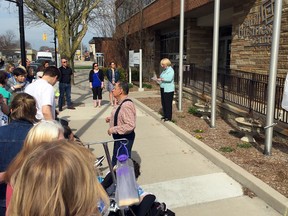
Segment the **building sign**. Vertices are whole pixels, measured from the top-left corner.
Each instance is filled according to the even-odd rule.
[[[134,67],[135,65],[139,65],[140,63],[140,58],[143,56],[140,56],[140,52],[137,53],[132,50],[130,50],[129,53],[129,65],[130,67]]]
[[[273,25],[275,0],[262,0],[262,4],[256,8],[256,12],[252,14],[248,14],[246,18],[243,23],[240,25],[239,24],[238,37],[242,39],[247,39],[251,41],[252,41],[252,45],[257,46],[267,46],[271,45],[272,41]]]
[[[133,55],[134,57],[134,51],[133,50],[129,50],[129,65],[130,67],[134,67],[134,60]]]

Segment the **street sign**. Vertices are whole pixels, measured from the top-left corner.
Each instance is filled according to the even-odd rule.
[[[130,67],[134,67],[134,52],[135,51],[131,50],[129,52],[129,65]]]
[[[140,63],[140,52],[136,53],[134,53],[133,58],[133,63],[139,65]]]

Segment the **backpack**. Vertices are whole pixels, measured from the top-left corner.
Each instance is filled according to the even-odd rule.
[[[155,201],[152,206],[147,216],[175,216],[175,213],[170,210],[166,208],[166,204],[164,203],[160,203]]]

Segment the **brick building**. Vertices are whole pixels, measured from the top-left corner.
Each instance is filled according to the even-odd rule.
[[[117,54],[117,52],[115,52],[115,47],[117,47],[117,42],[110,37],[93,37],[89,42],[90,46],[94,46],[95,53],[92,53],[91,51],[92,59],[96,62],[97,62],[101,65],[102,65],[97,58],[97,53],[103,53],[104,55],[104,60],[103,65],[104,67],[108,67],[111,61],[114,61],[119,62],[119,58]]]
[[[265,74],[269,74],[270,58],[270,53],[272,38],[274,11],[274,0],[220,0],[220,8],[219,56],[218,61],[219,71],[225,72],[229,69]],[[118,19],[116,34],[117,32],[117,38],[123,38],[126,42],[126,46],[129,50],[142,48],[143,52],[143,71],[147,74],[155,72],[159,73],[159,63],[161,58],[168,57],[176,66],[179,61],[179,28],[180,0],[142,0],[142,6],[138,1],[116,0],[116,7]],[[186,0],[184,8],[185,12],[184,29],[184,64],[192,64],[198,68],[212,68],[213,22],[214,0]],[[281,34],[278,63],[278,75],[283,76],[287,73],[288,63],[288,0],[283,0],[282,15]]]

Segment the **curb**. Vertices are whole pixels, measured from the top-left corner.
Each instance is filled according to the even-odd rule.
[[[288,212],[288,199],[270,186],[254,176],[241,167],[229,160],[225,157],[188,133],[179,127],[175,124],[171,122],[166,122],[162,124],[172,132],[196,150],[222,169],[231,177],[237,181],[242,185],[248,188],[252,191],[261,199],[277,211],[283,215],[286,216]],[[151,116],[160,122],[161,117],[159,114],[142,103],[135,98],[133,98],[134,103],[146,112]]]

